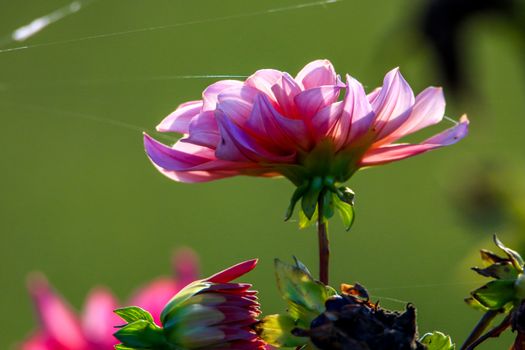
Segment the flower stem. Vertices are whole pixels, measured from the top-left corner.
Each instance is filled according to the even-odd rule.
[[[328,236],[327,227],[327,223],[325,219],[323,214],[324,208],[323,197],[324,199],[324,191],[322,191],[318,198],[318,220],[317,225],[318,235],[319,257],[319,272],[320,276],[319,279],[323,284],[328,285],[329,281],[329,259],[330,253]]]
[[[511,316],[509,313],[499,325],[493,328],[482,336],[477,339],[471,343],[468,347],[464,348],[467,350],[472,350],[476,348],[476,347],[488,339],[491,338],[499,337],[499,335],[509,327],[511,323]]]
[[[489,326],[492,321],[499,313],[499,311],[489,310],[484,315],[480,320],[468,337],[463,344],[460,350],[464,350],[469,349],[471,345],[478,340],[478,339]]]

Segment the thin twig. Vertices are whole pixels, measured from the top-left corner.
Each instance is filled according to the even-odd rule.
[[[493,328],[475,341],[468,347],[464,350],[472,350],[485,341],[490,338],[494,338],[499,337],[499,335],[511,325],[511,316],[509,313],[499,325]]]
[[[484,315],[477,324],[463,344],[460,350],[466,350],[468,346],[478,339],[489,326],[492,321],[499,313],[499,311],[489,310]]]

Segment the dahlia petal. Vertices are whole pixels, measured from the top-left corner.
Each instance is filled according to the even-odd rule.
[[[56,350],[57,345],[52,343],[45,335],[41,333],[37,333],[29,338],[29,339],[24,341],[19,347],[22,350]]]
[[[373,109],[376,114],[374,128],[377,132],[376,140],[380,140],[395,130],[406,121],[410,114],[415,99],[412,90],[397,68],[388,73],[385,77],[383,85],[379,93],[372,103]]]
[[[315,115],[321,109],[337,101],[339,95],[340,87],[327,85],[309,89],[300,93],[295,97],[294,101],[297,107],[299,113],[303,119],[309,119]]]
[[[275,101],[275,98],[272,90],[272,86],[276,84],[279,79],[281,78],[284,73],[277,70],[269,69],[263,69],[257,71],[252,75],[245,80],[245,85],[255,88],[265,94],[270,98]]]
[[[269,100],[267,96],[263,94],[259,94],[256,98],[251,114],[245,126],[255,134],[262,137],[269,142],[269,148],[273,144],[284,150],[293,151],[299,146],[303,148],[308,147],[308,131],[303,120],[286,118],[276,111]]]
[[[117,325],[121,322],[116,314],[112,311],[117,308],[117,301],[113,295],[107,290],[102,288],[97,289],[93,290],[87,298],[82,318],[82,326],[86,339],[91,343],[105,348],[109,348],[116,344],[116,340],[113,336],[113,327]]]
[[[197,255],[192,249],[188,248],[181,248],[176,251],[173,257],[173,270],[175,273],[175,277],[178,281],[180,286],[183,287],[190,283],[199,278],[199,260]]]
[[[273,85],[271,89],[275,97],[277,103],[283,114],[288,117],[293,117],[297,115],[297,111],[295,105],[294,99],[301,91],[300,87],[294,79],[287,73],[283,73],[280,79]]]
[[[253,258],[252,260],[248,260],[235,265],[230,267],[207,278],[206,277],[206,281],[216,283],[226,283],[231,281],[247,273],[255,268],[257,264],[258,260]]]
[[[216,82],[210,85],[204,90],[202,94],[203,98],[203,106],[202,111],[213,111],[216,107],[218,100],[218,95],[227,89],[235,87],[240,87],[244,84],[240,81],[234,80],[224,80]]]
[[[216,119],[213,111],[207,111],[201,113],[194,117],[189,126],[189,135],[187,138],[181,139],[182,142],[186,142],[201,146],[210,148],[215,149],[217,145],[220,141],[220,136],[218,127]]]
[[[296,81],[301,83],[305,90],[317,87],[324,85],[336,85],[337,81],[337,76],[334,68],[330,61],[325,59],[323,60],[318,60],[308,63],[297,75],[295,79]]]
[[[153,163],[165,169],[182,171],[211,160],[210,158],[200,156],[196,154],[199,146],[194,146],[193,153],[179,151],[179,150],[171,148],[157,141],[146,134],[144,134],[144,144],[146,152]],[[192,146],[191,144],[187,144],[185,145]],[[176,143],[179,144],[180,140]]]
[[[324,138],[328,133],[334,126],[339,119],[343,110],[343,103],[344,102],[340,101],[329,105],[322,109],[312,118],[311,122],[314,139],[317,142]]]
[[[331,135],[334,139],[337,151],[338,150],[353,142],[368,132],[375,116],[373,112],[372,107],[368,101],[363,87],[358,81],[347,75],[347,91],[342,105],[343,109],[339,119],[332,130]]]
[[[178,284],[172,278],[158,278],[138,290],[130,299],[129,304],[137,306],[149,311],[154,318],[155,322],[159,323],[162,310],[166,304],[183,286]]]
[[[416,96],[415,103],[407,120],[396,130],[389,136],[388,136],[381,142],[392,142],[405,136],[431,125],[439,123],[443,118],[446,104],[443,92],[441,88],[429,87]]]
[[[216,150],[216,154],[217,158],[229,161],[234,161],[247,162],[247,161],[272,163],[275,162],[288,162],[292,160],[294,156],[283,156],[273,153],[265,148],[238,126],[229,118],[224,115],[221,111],[217,111],[216,116],[222,138]]]
[[[221,111],[232,120],[239,125],[243,125],[248,118],[252,109],[255,97],[260,93],[257,89],[247,86],[238,86],[240,87],[235,87],[224,90],[219,94],[218,98],[217,109]]]
[[[182,104],[173,112],[166,117],[156,128],[158,132],[176,132],[186,134],[189,132],[189,126],[192,119],[199,114],[201,110],[203,105],[203,101],[191,101]]]
[[[79,349],[83,348],[86,344],[85,340],[83,336],[79,321],[70,307],[65,301],[52,291],[47,281],[43,276],[35,275],[29,280],[29,289],[36,306],[41,324],[45,334],[55,342],[64,348]]]
[[[407,158],[434,149],[445,146],[451,145],[457,142],[467,135],[469,122],[465,115],[463,116],[457,125],[444,131],[443,132],[428,139],[419,144],[394,144],[373,149],[365,154],[361,162],[360,166],[370,166],[383,164]]]

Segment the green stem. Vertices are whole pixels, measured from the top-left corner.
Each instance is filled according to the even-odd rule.
[[[499,335],[509,327],[511,323],[511,316],[509,313],[499,325],[493,328],[482,336],[478,338],[469,345],[465,350],[472,350],[476,348],[476,347],[488,339],[491,338],[499,337]]]
[[[477,324],[463,344],[460,350],[465,350],[478,339],[489,326],[493,319],[500,313],[499,311],[489,310],[484,315]]]
[[[319,272],[320,276],[319,279],[323,284],[328,285],[329,281],[329,259],[330,253],[328,236],[327,227],[327,223],[325,219],[323,214],[324,208],[323,197],[324,199],[324,191],[321,192],[318,198],[318,220],[317,225],[318,235],[319,257]]]

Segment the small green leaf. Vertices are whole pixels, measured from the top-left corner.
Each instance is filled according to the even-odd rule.
[[[454,350],[455,346],[452,342],[450,337],[438,331],[434,331],[433,333],[428,333],[423,336],[420,341],[423,344],[427,345],[427,350]]]
[[[143,349],[135,348],[128,347],[122,344],[118,344],[114,346],[114,349],[117,350],[141,350]]]
[[[514,280],[518,277],[519,272],[510,261],[505,261],[501,262],[497,262],[485,268],[472,267],[472,269],[482,276],[505,280]]]
[[[516,299],[516,292],[514,286],[514,281],[500,280],[494,280],[481,287],[477,289],[471,293],[472,297],[478,301],[482,305],[491,310],[499,310],[505,307],[509,303]]]
[[[297,323],[290,315],[280,315],[276,314],[264,317],[255,327],[257,333],[264,341],[273,346],[278,347],[296,347],[304,345],[307,343],[308,339],[295,336],[290,332],[297,327]]]
[[[290,203],[285,215],[285,221],[289,220],[290,218],[293,214],[295,206],[299,199],[303,196],[307,189],[308,189],[309,185],[310,184],[306,183],[301,186],[297,187],[292,196],[290,200]]]
[[[345,227],[346,231],[349,231],[353,224],[355,219],[355,214],[353,205],[347,203],[343,201],[336,197],[335,202],[335,207],[339,213]]]
[[[301,202],[302,210],[308,219],[312,219],[317,207],[319,196],[323,188],[323,179],[320,177],[314,177],[311,181],[309,185],[308,189],[303,196]]]
[[[113,311],[124,320],[129,323],[139,320],[144,320],[149,322],[154,323],[154,319],[149,312],[139,307],[133,306],[128,307],[120,308]]]
[[[134,348],[147,349],[151,349],[164,348],[166,345],[166,341],[162,329],[151,322],[141,319],[128,324],[113,334],[122,344],[122,346]]]

